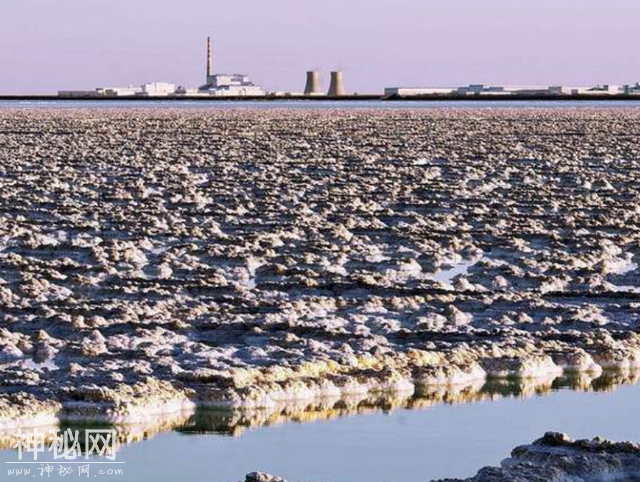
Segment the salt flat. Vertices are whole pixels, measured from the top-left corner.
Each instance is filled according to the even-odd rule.
[[[489,377],[543,378],[573,371],[598,373],[604,368],[630,370],[640,365],[640,338],[637,334],[640,295],[639,254],[640,111],[634,109],[376,110],[29,110],[0,110],[0,426],[53,422],[59,418],[135,419],[194,406],[262,407],[290,401],[382,391],[413,391],[417,387],[472,384]]]

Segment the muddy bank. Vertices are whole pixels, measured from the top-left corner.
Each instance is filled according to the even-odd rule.
[[[638,209],[640,113],[636,110],[355,111],[156,111],[132,110],[0,111],[0,427],[53,422],[60,418],[134,420],[201,407],[267,407],[291,401],[385,391],[410,393],[430,387],[466,384],[507,377],[546,378],[579,371],[599,375],[603,369],[631,370],[640,365],[639,304],[640,215]]]

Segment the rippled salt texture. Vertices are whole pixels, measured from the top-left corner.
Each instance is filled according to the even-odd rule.
[[[498,377],[544,378],[572,371],[599,373],[608,368],[629,370],[640,365],[638,274],[640,220],[638,210],[640,111],[634,109],[430,110],[99,110],[0,110],[0,324],[0,425],[64,413],[117,421],[147,417],[148,413],[205,407],[267,408],[288,402],[384,391],[412,393],[421,386],[452,385]]]

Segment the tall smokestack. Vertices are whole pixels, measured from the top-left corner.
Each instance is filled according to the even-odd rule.
[[[210,77],[213,75],[212,51],[211,44],[211,37],[207,37],[207,65],[206,69],[207,81],[208,82]]]
[[[341,71],[335,71],[331,73],[331,80],[330,87],[328,92],[328,96],[336,97],[337,96],[342,96],[345,94],[344,90],[343,79],[343,75]]]
[[[312,95],[321,93],[320,88],[319,73],[316,71],[308,71],[306,75],[306,84],[304,92],[305,95]]]

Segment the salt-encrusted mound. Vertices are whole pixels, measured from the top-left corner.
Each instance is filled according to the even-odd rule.
[[[476,476],[469,479],[447,479],[441,482],[607,482],[614,481],[628,482],[640,480],[640,445],[628,442],[617,443],[598,438],[591,440],[572,441],[567,435],[559,433],[548,433],[543,437],[532,444],[514,448],[510,458],[503,461],[501,468],[482,468]]]
[[[628,442],[617,443],[598,438],[591,440],[572,441],[566,434],[550,432],[532,444],[518,447],[513,450],[510,458],[503,461],[501,468],[489,467],[481,469],[475,477],[464,479],[443,479],[435,482],[613,482],[632,482],[640,480],[640,445]],[[254,472],[246,476],[245,482],[287,482],[283,479],[266,473]]]

